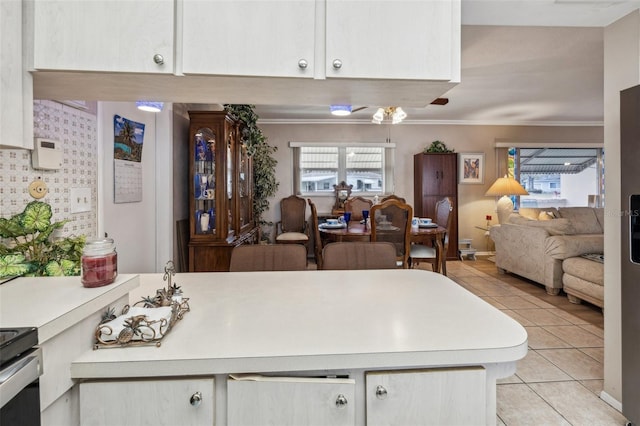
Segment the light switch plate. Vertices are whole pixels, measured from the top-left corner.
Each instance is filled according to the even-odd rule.
[[[71,213],[76,213],[87,212],[91,211],[91,187],[85,187],[81,188],[70,188],[70,209]]]

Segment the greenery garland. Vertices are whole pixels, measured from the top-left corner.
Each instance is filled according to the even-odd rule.
[[[243,139],[246,144],[248,150],[248,154],[252,157],[254,188],[253,212],[257,222],[261,228],[265,225],[270,227],[274,224],[263,220],[263,213],[269,209],[269,198],[276,194],[279,184],[276,178],[276,170],[277,160],[272,156],[278,148],[268,144],[267,138],[257,125],[258,117],[254,110],[255,105],[233,104],[225,104],[225,110],[244,122],[246,127],[243,131]],[[261,232],[261,239],[269,239],[269,232]]]
[[[454,152],[454,149],[449,149],[444,142],[438,140],[434,140],[429,146],[424,148],[423,152],[426,153],[449,153]]]

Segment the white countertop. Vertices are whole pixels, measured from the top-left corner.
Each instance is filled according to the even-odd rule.
[[[140,284],[138,275],[119,275],[114,283],[105,286],[94,288],[87,288],[83,287],[80,276],[62,277],[21,277],[0,285],[0,328],[25,327],[37,327],[39,343],[41,344],[61,332],[74,325],[103,307],[127,294]]]
[[[420,270],[369,270],[365,271],[317,271],[177,274],[173,281],[182,288],[191,308],[163,340],[160,347],[150,346],[102,349],[86,352],[72,364],[71,373],[74,378],[143,377],[265,372],[336,370],[359,368],[371,369],[511,363],[525,356],[527,349],[527,333],[519,323],[442,275]],[[167,286],[160,274],[144,274],[140,276],[141,287],[131,301],[139,301],[139,296],[154,295],[155,289]]]

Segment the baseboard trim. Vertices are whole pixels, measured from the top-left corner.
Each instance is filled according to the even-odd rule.
[[[614,408],[620,412],[622,412],[622,403],[620,402],[616,399],[603,390],[600,394],[600,398]]]

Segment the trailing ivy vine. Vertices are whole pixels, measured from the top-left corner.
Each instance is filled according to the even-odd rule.
[[[269,232],[262,230],[263,226],[269,226],[269,230],[273,224],[264,220],[263,215],[269,208],[269,198],[276,194],[279,184],[276,178],[276,170],[277,160],[272,156],[278,148],[268,144],[267,138],[257,125],[258,117],[254,110],[255,105],[233,104],[225,104],[225,110],[238,118],[245,123],[245,128],[243,132],[243,139],[248,149],[248,153],[252,158],[254,187],[253,212],[257,222],[260,226],[261,230],[261,239],[267,241],[270,237]]]

